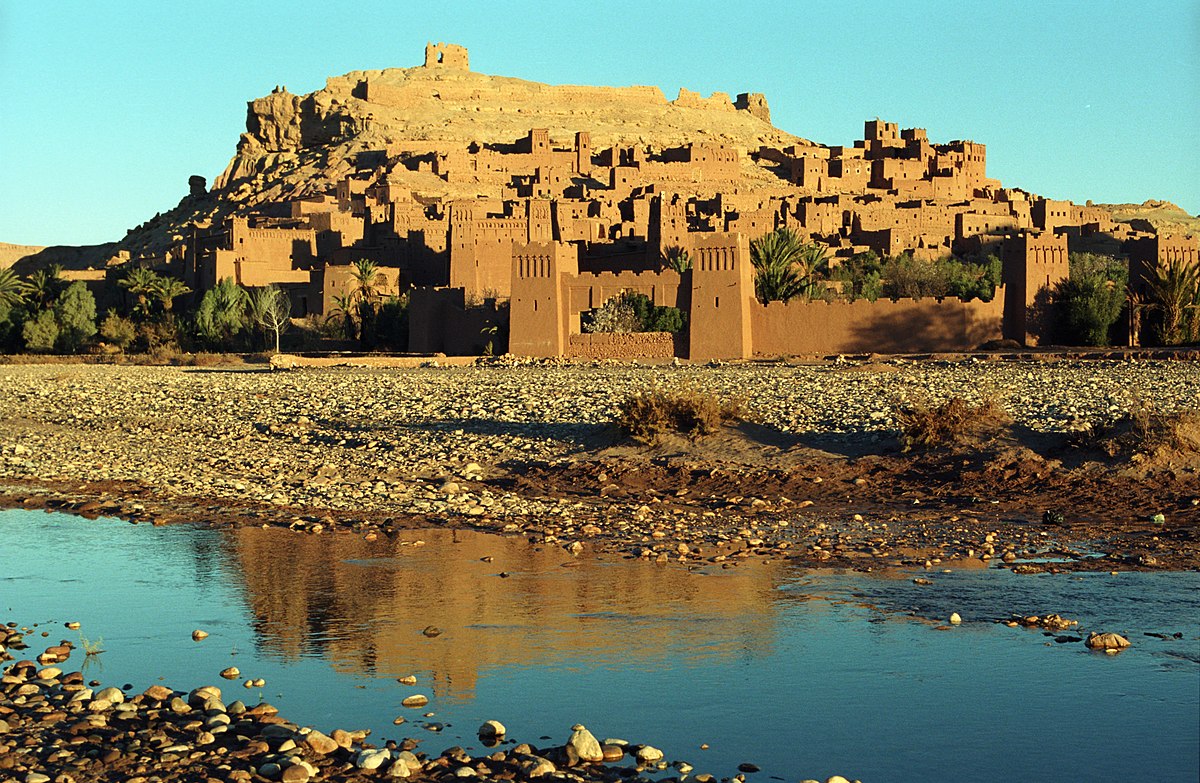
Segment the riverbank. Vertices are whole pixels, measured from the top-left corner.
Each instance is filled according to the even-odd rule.
[[[593,365],[259,370],[61,365],[0,367],[0,505],[52,508],[159,524],[187,521],[210,525],[277,524],[315,535],[339,531],[376,536],[434,524],[524,536],[536,544],[695,564],[777,559],[866,570],[893,566],[1047,568],[1034,562],[1054,558],[1054,569],[1114,570],[1200,567],[1200,459],[1185,451],[1146,461],[1113,458],[1079,445],[1077,433],[1144,400],[1165,411],[1194,408],[1200,398],[1200,366],[1190,361],[909,361],[896,359],[820,365],[642,366]],[[723,399],[741,399],[749,421],[698,444],[672,440],[650,448],[624,442],[610,423],[623,397],[650,386],[697,389]],[[895,407],[906,399],[998,398],[1015,421],[1010,436],[968,449],[903,454],[896,439]]]
[[[69,640],[60,640],[34,655],[37,640],[78,628],[78,623],[45,628],[9,622],[0,627],[0,662],[26,653],[31,656],[4,666],[0,685],[0,777],[25,783],[213,781],[281,781],[285,783],[403,779],[418,781],[478,779],[530,780],[565,775],[576,781],[650,780],[644,774],[670,769],[685,777],[695,769],[689,762],[666,759],[662,751],[649,744],[597,738],[582,725],[572,726],[561,744],[530,744],[507,739],[504,724],[490,719],[479,727],[479,745],[474,756],[456,745],[433,757],[419,750],[421,739],[368,740],[371,731],[335,728],[327,733],[291,722],[269,703],[247,704],[232,697],[231,687],[204,685],[184,691],[156,683],[140,693],[86,679],[82,671],[63,671],[98,651],[77,650]],[[702,772],[691,776],[698,783],[712,783],[714,776]],[[416,695],[405,707],[421,707],[428,699]],[[845,783],[845,778],[833,777],[829,783]],[[236,670],[222,673],[236,679]]]

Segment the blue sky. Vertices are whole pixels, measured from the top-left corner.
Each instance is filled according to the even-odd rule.
[[[861,135],[863,120],[877,117],[927,129],[933,142],[967,138],[988,144],[989,172],[1007,185],[1078,202],[1140,202],[1151,197],[1172,200],[1194,214],[1200,212],[1200,8],[1198,0],[1041,2],[1006,0],[978,3],[934,0],[638,3],[432,2],[175,2],[128,0],[113,3],[0,0],[0,241],[30,244],[87,244],[119,239],[126,229],[179,202],[191,173],[215,179],[231,157],[245,121],[245,102],[282,84],[298,94],[323,87],[325,77],[353,70],[418,65],[427,40],[457,42],[470,48],[472,70],[554,83],[658,85],[671,98],[679,89],[765,92],[777,127],[818,142],[845,145]]]

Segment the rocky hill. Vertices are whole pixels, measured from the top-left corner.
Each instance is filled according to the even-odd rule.
[[[45,249],[44,247],[38,246],[19,245],[10,243],[0,242],[0,269],[4,269],[10,267],[17,261],[23,258],[36,254]]]
[[[1148,200],[1140,204],[1098,204],[1097,206],[1111,213],[1115,221],[1132,224],[1136,228],[1170,234],[1176,233],[1191,234],[1200,233],[1200,215],[1192,216],[1180,207],[1168,201]]]
[[[389,149],[454,150],[474,144],[510,145],[534,128],[548,128],[553,143],[569,145],[577,131],[589,132],[594,150],[617,145],[668,147],[703,141],[725,144],[748,152],[764,145],[783,146],[812,143],[771,126],[766,100],[758,94],[740,95],[736,101],[724,92],[705,97],[685,89],[671,101],[657,87],[636,86],[623,88],[551,85],[448,67],[418,67],[356,72],[328,79],[325,88],[300,96],[281,88],[248,103],[247,131],[241,135],[235,154],[208,194],[188,196],[175,208],[132,230],[119,244],[134,255],[160,252],[181,238],[189,221],[219,221],[230,215],[265,210],[289,200],[330,192],[339,180],[357,171],[386,170],[389,180],[427,198],[499,196],[499,190],[488,186],[451,184],[427,171],[413,171],[389,159]],[[774,178],[760,167],[746,162],[747,187],[769,184]]]

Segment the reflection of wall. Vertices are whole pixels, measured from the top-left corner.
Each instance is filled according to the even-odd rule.
[[[508,665],[535,666],[578,655],[623,659],[641,649],[648,663],[667,661],[673,649],[710,647],[722,637],[734,637],[738,643],[726,649],[716,646],[713,655],[744,654],[748,650],[762,650],[771,642],[775,624],[772,609],[777,570],[771,565],[708,576],[642,563],[604,563],[586,558],[574,559],[558,548],[534,548],[524,540],[464,532],[420,531],[370,543],[353,535],[310,535],[245,527],[229,533],[227,543],[240,569],[262,649],[289,657],[318,653],[328,657],[338,669],[398,676],[415,672],[430,672],[435,693],[443,698],[471,698],[480,671]],[[420,631],[430,624],[443,629],[442,637],[426,639]],[[401,545],[418,537],[429,542],[424,548]],[[635,643],[616,629],[638,634]],[[501,570],[514,574],[510,579],[498,578]]]

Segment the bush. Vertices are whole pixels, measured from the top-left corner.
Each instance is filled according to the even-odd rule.
[[[647,295],[626,291],[611,298],[600,307],[590,313],[585,314],[581,326],[584,333],[680,332],[686,327],[686,315],[678,308],[654,305]]]
[[[1059,281],[1055,286],[1053,296],[1065,342],[1093,346],[1102,346],[1110,344],[1109,335],[1110,328],[1119,318],[1126,299],[1125,286],[1099,277],[1089,277],[1081,279],[1070,279]]]
[[[1082,434],[1076,445],[1097,448],[1111,457],[1119,457],[1139,462],[1163,450],[1192,454],[1200,453],[1200,411],[1194,409],[1165,414],[1144,401],[1138,401],[1126,412],[1092,426]]]
[[[989,398],[976,406],[961,398],[955,397],[939,405],[933,405],[924,401],[913,402],[898,409],[895,414],[900,431],[900,440],[905,452],[916,448],[929,449],[967,444],[995,436],[1004,430],[1012,421],[998,401]]]
[[[721,402],[711,395],[692,389],[670,392],[657,388],[634,393],[620,403],[617,423],[626,434],[641,441],[652,443],[665,435],[676,434],[695,440],[716,432],[723,423],[741,420],[741,403],[734,400]]]
[[[137,330],[135,324],[129,319],[123,317],[113,310],[109,310],[99,329],[100,336],[109,343],[118,347],[123,351],[127,349],[137,336]]]
[[[27,350],[37,353],[48,353],[52,351],[59,338],[59,326],[53,312],[49,310],[43,310],[34,317],[25,321],[22,332]]]

